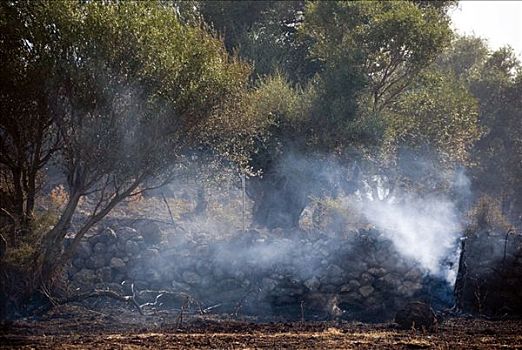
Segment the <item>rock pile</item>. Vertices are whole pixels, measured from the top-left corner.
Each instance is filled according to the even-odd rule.
[[[391,242],[374,229],[355,231],[343,238],[299,232],[283,235],[279,232],[251,230],[237,235],[234,239],[189,238],[185,233],[165,233],[152,224],[139,230],[126,226],[107,228],[83,241],[70,267],[69,276],[74,284],[87,288],[99,283],[117,288],[123,281],[132,282],[138,290],[168,290],[187,293],[207,306],[216,306],[216,312],[239,312],[260,316],[279,316],[292,319],[322,319],[336,317],[369,321],[391,319],[397,311],[413,300],[426,299],[430,285],[426,285],[425,272],[419,269],[415,263],[400,256]],[[152,302],[157,294],[141,292],[142,302]],[[146,239],[145,230],[155,239]]]

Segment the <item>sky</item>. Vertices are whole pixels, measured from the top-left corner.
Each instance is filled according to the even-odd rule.
[[[490,47],[494,49],[507,45],[507,44],[514,48],[519,57],[522,58],[522,1],[459,1],[458,8],[450,11],[454,27],[459,34],[474,35],[487,39]]]

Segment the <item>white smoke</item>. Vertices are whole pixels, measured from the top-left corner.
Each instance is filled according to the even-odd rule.
[[[444,266],[443,262],[453,255],[456,242],[460,236],[461,230],[456,208],[452,201],[442,197],[423,198],[410,196],[398,203],[392,203],[380,201],[366,201],[362,207],[363,214],[369,222],[373,224],[394,243],[395,247],[403,256],[416,260],[419,264],[433,275],[445,277],[450,283],[454,282],[454,274],[449,266]]]

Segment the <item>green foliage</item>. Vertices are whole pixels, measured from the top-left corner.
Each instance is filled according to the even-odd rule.
[[[483,68],[484,62],[488,54],[488,49],[485,42],[479,38],[468,36],[459,36],[454,39],[451,45],[437,60],[437,66],[450,74],[454,75],[458,79],[469,84],[469,80],[476,79],[480,74],[480,72]]]
[[[480,134],[477,122],[478,116],[477,104],[474,98],[463,85],[452,77],[443,74],[439,71],[431,70],[422,74],[411,88],[407,90],[391,108],[390,121],[393,142],[403,147],[407,147],[411,150],[417,149],[421,153],[425,152],[426,147],[437,150],[442,164],[466,164],[469,160],[469,150]]]
[[[221,41],[215,38],[193,19],[182,18],[181,8],[159,1],[135,2],[20,1],[1,3],[0,22],[2,29],[2,58],[9,58],[4,74],[17,89],[1,91],[10,123],[0,124],[0,143],[3,155],[15,155],[21,159],[33,159],[32,153],[20,154],[26,145],[16,143],[24,132],[23,117],[36,122],[35,131],[27,137],[29,145],[57,145],[53,152],[37,153],[37,164],[22,163],[27,173],[36,177],[42,166],[53,160],[67,175],[67,199],[53,228],[45,232],[36,250],[35,275],[43,280],[52,278],[53,271],[67,260],[83,235],[119,203],[139,190],[168,181],[174,174],[170,171],[190,152],[201,150],[244,164],[252,132],[243,103],[249,71],[249,67],[228,54]],[[94,203],[86,221],[77,229],[74,242],[62,253],[61,246],[72,218],[82,198],[88,195]],[[27,197],[23,193],[15,199],[20,207],[30,212]],[[17,167],[1,158],[1,167]],[[16,194],[18,179],[13,177],[11,181]],[[30,87],[28,96],[20,93],[26,85]],[[25,104],[36,107],[25,109],[12,107]]]
[[[295,149],[303,149],[307,147],[309,128],[311,124],[310,115],[310,107],[315,95],[315,90],[310,86],[306,89],[291,86],[289,82],[280,74],[259,80],[255,90],[251,93],[250,104],[254,118],[265,125],[259,129],[265,131],[263,137],[258,138],[255,151],[251,156],[251,163],[256,170],[267,170],[275,160],[282,156],[289,147],[295,147]]]
[[[481,39],[470,37],[457,38],[450,50],[441,59],[441,66],[448,72],[459,78],[469,91],[478,100],[479,126],[483,130],[482,137],[475,143],[471,153],[471,161],[475,165],[471,170],[474,188],[485,194],[502,197],[502,211],[511,217],[516,219],[519,215],[522,204],[522,138],[522,124],[519,119],[522,114],[522,107],[520,96],[522,92],[521,75],[521,66],[512,49],[504,48],[492,52]]]
[[[391,102],[411,83],[411,79],[437,56],[448,43],[451,36],[448,17],[433,7],[421,7],[412,2],[359,2],[330,1],[326,2],[312,2],[308,4],[305,14],[306,21],[303,27],[304,33],[312,37],[314,41],[312,55],[323,63],[326,70],[346,70],[345,66],[350,67],[350,74],[342,76],[346,80],[347,98],[363,87],[368,87],[373,98],[373,109],[379,110]]]
[[[203,18],[224,37],[225,45],[230,52],[234,52],[253,65],[253,78],[262,77],[282,71],[293,82],[305,83],[315,72],[315,66],[307,57],[309,48],[308,43],[299,36],[297,29],[302,21],[302,11],[304,7],[304,1],[201,1],[199,5]]]

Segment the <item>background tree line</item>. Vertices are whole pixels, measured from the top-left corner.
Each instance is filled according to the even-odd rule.
[[[374,200],[386,200],[397,195],[398,188],[425,193],[451,190],[451,175],[465,168],[476,195],[487,194],[501,201],[505,216],[518,221],[522,204],[521,64],[509,47],[492,52],[480,38],[455,36],[447,12],[456,1],[349,2],[330,1],[9,1],[0,3],[0,219],[7,249],[28,248],[27,260],[2,265],[11,290],[23,290],[26,300],[51,285],[83,236],[124,199],[168,182],[176,175],[175,168],[198,152],[221,164],[232,164],[249,177],[247,191],[254,204],[254,222],[269,227],[294,227],[313,194],[336,191],[299,159],[331,160],[352,166],[342,186],[347,193],[365,189]],[[50,170],[62,173],[66,183],[67,203],[52,222],[42,222],[36,203]],[[71,231],[71,221],[82,200],[92,201],[92,210],[75,229],[73,245],[63,248],[64,237]],[[299,186],[310,181],[318,186]]]

